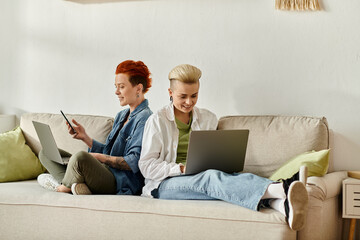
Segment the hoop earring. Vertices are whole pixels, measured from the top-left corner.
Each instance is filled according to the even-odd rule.
[[[174,97],[170,96],[170,101],[173,102],[173,98]]]
[[[138,99],[140,95],[138,94],[136,96]]]

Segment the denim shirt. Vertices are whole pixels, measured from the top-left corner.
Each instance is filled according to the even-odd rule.
[[[109,168],[115,177],[117,185],[117,194],[124,195],[133,195],[140,194],[141,190],[144,185],[144,179],[140,171],[138,166],[142,145],[143,132],[145,124],[148,118],[153,113],[148,106],[148,100],[145,99],[134,111],[129,114],[130,110],[131,109],[126,109],[119,112],[116,117],[111,131],[106,140],[105,145],[95,140],[93,140],[92,148],[88,150],[91,152],[102,153],[107,155],[116,156],[122,156],[129,166],[132,171],[121,170],[110,167]],[[124,127],[123,125],[126,120],[128,115],[129,115],[129,121]]]

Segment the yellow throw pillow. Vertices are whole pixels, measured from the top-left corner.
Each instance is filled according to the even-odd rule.
[[[20,127],[18,127],[12,131],[0,134],[0,182],[4,182],[26,180],[35,178],[41,173],[45,172],[45,168],[41,164],[39,160],[26,143]]]
[[[292,177],[296,173],[297,173],[302,165],[307,166],[308,170],[308,176],[322,176],[326,174],[328,169],[329,161],[329,153],[330,149],[324,149],[326,150],[306,152],[295,157],[291,159],[276,171],[269,179],[275,181],[282,179],[286,179]]]

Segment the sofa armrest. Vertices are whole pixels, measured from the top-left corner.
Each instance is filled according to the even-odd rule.
[[[347,171],[331,172],[322,177],[309,177],[308,180],[307,188],[309,199],[309,206],[305,228],[298,232],[297,240],[302,240],[315,239],[324,240],[341,239],[342,226],[341,207],[339,203],[341,200],[340,196],[342,187],[342,181],[347,178]]]
[[[341,193],[342,185],[342,181],[346,178],[348,177],[347,172],[348,171],[341,171],[337,172],[334,172],[327,174],[322,177],[309,177],[307,183],[307,189],[309,196],[311,196],[323,201],[330,198],[334,197],[340,194]]]

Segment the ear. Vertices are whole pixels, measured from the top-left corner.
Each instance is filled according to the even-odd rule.
[[[172,88],[168,88],[169,96],[172,97],[173,93],[171,89]]]
[[[137,93],[142,93],[143,91],[143,84],[140,83],[138,84],[136,89]]]

